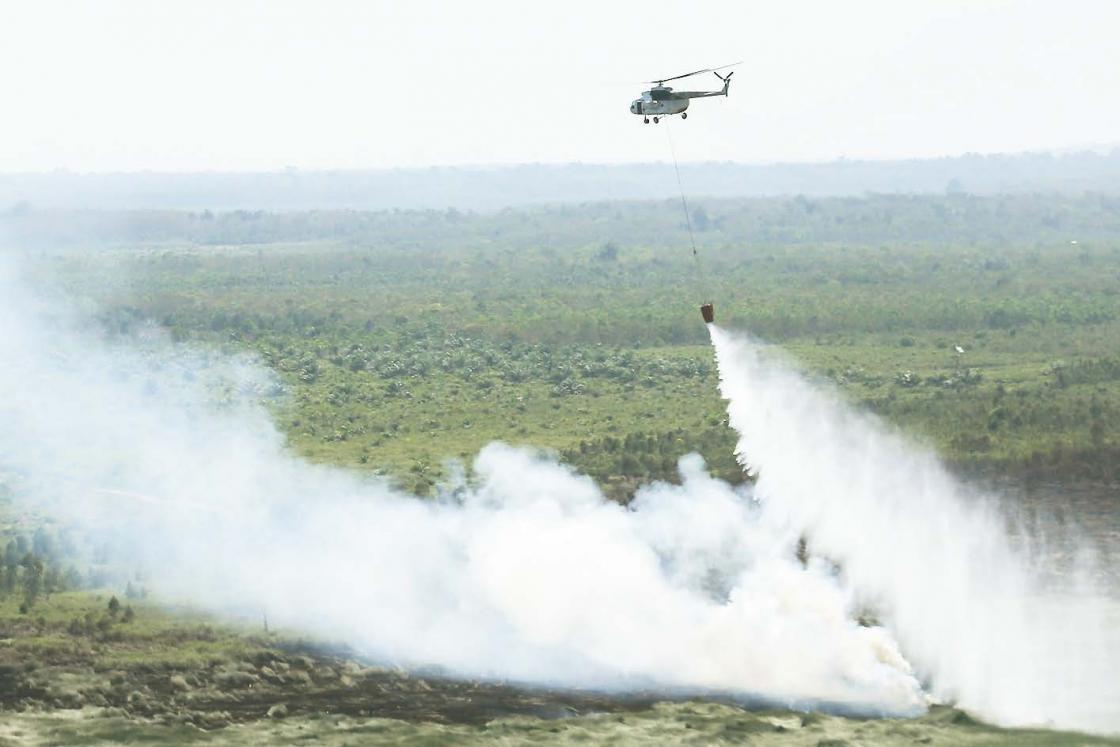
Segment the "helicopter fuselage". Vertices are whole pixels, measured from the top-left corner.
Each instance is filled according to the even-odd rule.
[[[682,113],[689,107],[689,99],[674,97],[671,92],[667,95],[652,95],[659,92],[655,90],[643,93],[642,97],[633,101],[630,107],[631,113],[640,115],[655,116],[662,116]]]

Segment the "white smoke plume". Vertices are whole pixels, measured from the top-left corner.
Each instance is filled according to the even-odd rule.
[[[737,453],[743,466],[759,474],[754,493],[765,507],[763,520],[773,532],[805,533],[812,549],[840,563],[844,583],[875,610],[937,698],[955,702],[992,720],[1009,725],[1045,724],[1107,732],[1120,730],[1120,606],[1082,578],[1070,577],[1061,588],[1045,588],[1034,573],[1029,541],[1012,542],[1005,518],[990,498],[971,491],[950,476],[933,454],[912,444],[877,419],[852,410],[834,394],[802,378],[772,350],[748,338],[711,327],[721,374],[721,392],[729,403],[730,423],[741,436]]]
[[[49,306],[41,305],[10,280],[3,285],[0,327],[7,359],[0,369],[0,462],[22,500],[111,538],[143,571],[161,598],[192,601],[218,611],[266,612],[270,622],[345,642],[371,658],[412,666],[437,666],[461,675],[580,687],[726,693],[749,700],[877,714],[916,714],[927,704],[919,684],[884,628],[862,627],[854,620],[852,597],[825,562],[803,566],[795,557],[796,538],[771,535],[749,493],[708,477],[698,456],[681,460],[683,485],[650,485],[627,508],[605,499],[593,481],[534,451],[492,443],[474,461],[471,478],[437,501],[411,497],[378,480],[308,463],[292,455],[255,397],[271,386],[268,375],[246,363],[178,349],[159,339],[99,342]]]

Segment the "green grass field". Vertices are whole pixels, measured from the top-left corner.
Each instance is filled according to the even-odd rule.
[[[707,206],[698,267],[678,225],[644,203],[507,211],[494,215],[311,213],[294,219],[250,214],[200,243],[180,239],[42,250],[33,266],[37,277],[94,307],[109,328],[123,334],[153,322],[178,339],[254,355],[283,381],[284,394],[268,400],[294,451],[316,460],[387,472],[412,490],[427,491],[447,458],[468,459],[493,438],[554,449],[622,496],[640,480],[672,477],[677,456],[698,449],[725,478],[738,479],[716,386],[714,362],[696,306],[701,299],[715,300],[720,323],[779,344],[812,373],[962,466],[995,471],[1115,479],[1120,386],[1120,239],[1115,238],[1116,205],[1093,197],[1061,201],[1059,211],[1037,225],[1040,238],[1024,239],[1019,224],[1038,220],[1039,200],[1027,197],[992,199],[872,197],[860,200],[722,202]],[[326,237],[293,243],[219,243],[251,230],[270,236],[304,223],[327,226]],[[877,234],[894,238],[872,243],[837,239]],[[939,214],[952,230],[934,230]],[[167,231],[189,232],[173,220]],[[1077,243],[1057,236],[1091,236]]]

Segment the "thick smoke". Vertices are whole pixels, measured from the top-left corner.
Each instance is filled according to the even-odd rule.
[[[711,328],[731,423],[741,436],[737,452],[744,467],[758,473],[755,495],[765,505],[764,520],[776,531],[805,532],[812,549],[840,563],[845,584],[875,610],[938,699],[951,700],[1000,723],[1012,725],[1050,723],[1065,727],[1113,732],[1120,729],[1120,606],[1073,573],[1059,589],[1045,589],[1031,569],[1039,556],[1052,563],[1053,557],[1025,539],[1013,543],[1004,518],[992,501],[955,481],[931,453],[917,447],[876,419],[849,409],[838,397],[799,376],[772,351],[750,339]]]
[[[628,508],[606,500],[592,481],[532,450],[492,443],[479,454],[468,474],[433,500],[407,496],[381,480],[307,463],[289,453],[260,400],[275,392],[277,382],[253,363],[175,347],[154,332],[124,341],[101,339],[79,320],[34,298],[0,267],[0,336],[7,356],[0,370],[0,468],[24,504],[74,523],[114,545],[165,600],[188,600],[215,610],[268,615],[270,622],[345,642],[373,659],[411,666],[435,666],[461,675],[583,687],[729,693],[748,700],[876,714],[918,714],[928,705],[928,690],[1002,721],[1116,730],[1116,639],[1104,628],[1103,603],[1088,595],[1054,600],[1038,595],[995,514],[976,506],[935,462],[778,364],[765,361],[754,343],[713,330],[725,395],[747,459],[762,473],[754,492],[710,478],[698,456],[681,460],[682,485],[649,485]],[[870,606],[885,626],[863,627],[855,618]],[[816,555],[803,565],[795,552],[803,535]]]
[[[256,367],[174,347],[159,339],[99,342],[7,282],[0,321],[8,359],[0,371],[0,455],[17,493],[28,503],[85,527],[127,552],[159,595],[225,610],[267,615],[270,622],[346,642],[371,658],[412,666],[433,666],[470,676],[608,689],[653,688],[678,692],[716,691],[769,702],[874,713],[913,714],[924,710],[926,697],[888,633],[854,621],[852,597],[826,562],[802,565],[795,557],[796,536],[771,534],[750,494],[709,477],[697,456],[681,460],[682,485],[655,485],[643,490],[629,508],[606,500],[592,481],[531,450],[492,443],[479,454],[467,479],[436,501],[404,495],[385,482],[311,464],[291,455],[257,399],[275,385]]]

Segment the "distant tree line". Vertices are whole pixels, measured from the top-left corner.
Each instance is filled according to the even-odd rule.
[[[627,246],[685,245],[689,237],[678,199],[527,207],[482,213],[464,213],[457,210],[402,210],[380,211],[330,210],[274,212],[239,210],[225,212],[166,210],[99,211],[25,207],[0,213],[0,224],[17,246],[141,243],[184,243],[200,245],[239,245],[333,241],[355,246],[408,248],[418,250],[468,246],[547,246],[555,249],[601,244],[600,259],[611,262]],[[880,194],[840,197],[695,198],[691,218],[698,242],[717,246],[729,240],[781,244],[844,242],[934,242],[1085,240],[1120,236],[1120,176],[1116,192],[977,195],[965,194],[910,195]]]
[[[619,200],[656,200],[677,197],[677,180],[671,163],[637,164],[535,164],[482,168],[460,167],[319,172],[290,169],[274,173],[148,173],[90,174],[66,173],[0,175],[0,206],[114,209],[309,210],[447,209],[492,211],[515,206]],[[825,163],[752,165],[722,162],[680,164],[681,179],[690,195],[717,198],[765,197],[802,194],[813,197],[858,196],[868,193],[978,194],[1047,192],[1120,191],[1120,147],[1107,152],[1001,154],[887,161],[840,160]]]

